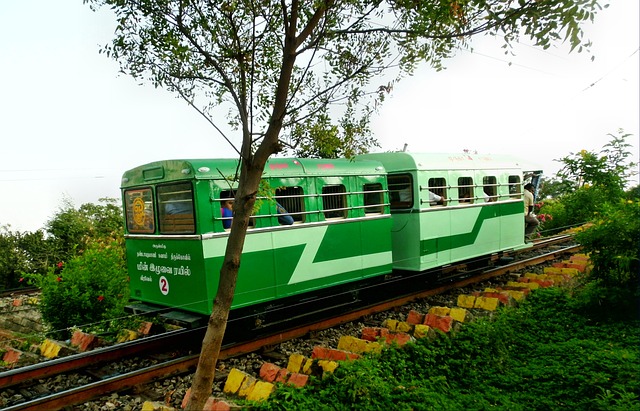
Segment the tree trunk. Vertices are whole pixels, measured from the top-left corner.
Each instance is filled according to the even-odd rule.
[[[228,318],[235,291],[241,256],[248,224],[256,198],[258,188],[267,157],[260,161],[253,161],[251,165],[244,161],[241,170],[240,179],[234,205],[234,213],[232,225],[226,248],[224,261],[221,268],[218,288],[204,338],[196,372],[193,378],[190,398],[186,407],[186,411],[201,411],[211,393],[218,358],[226,328]]]
[[[290,19],[284,44],[282,67],[275,94],[274,106],[269,124],[262,141],[256,149],[255,154],[251,155],[252,140],[248,125],[243,121],[242,161],[237,193],[234,205],[234,215],[230,234],[220,275],[220,280],[212,312],[208,324],[196,372],[193,379],[191,396],[186,408],[187,411],[201,411],[210,395],[215,373],[215,369],[223,339],[235,289],[241,256],[249,220],[252,213],[265,165],[270,156],[280,151],[279,136],[286,111],[288,92],[296,56],[296,48],[317,24],[326,9],[322,8],[317,11],[300,37],[296,38],[297,18]],[[297,16],[297,1],[292,7],[291,16]]]

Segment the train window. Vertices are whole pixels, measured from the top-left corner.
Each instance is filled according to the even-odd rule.
[[[363,189],[363,198],[364,208],[365,214],[381,214],[384,212],[384,208],[383,193],[382,184],[378,183],[373,183],[369,184],[364,184]]]
[[[293,218],[293,222],[304,222],[305,220],[303,194],[302,187],[296,186],[294,187],[283,187],[275,189],[275,198],[278,204],[285,210],[286,214]],[[288,221],[279,218],[279,224],[288,224]]]
[[[232,221],[233,213],[233,205],[235,194],[230,190],[225,190],[220,193],[220,212],[222,223],[224,229],[230,229]]]
[[[392,174],[388,176],[388,182],[390,206],[393,209],[402,209],[411,208],[413,205],[412,176],[409,174]]]
[[[483,193],[485,202],[493,202],[497,200],[497,181],[496,177],[492,176],[484,176],[483,179]]]
[[[195,227],[193,190],[190,182],[183,182],[157,186],[157,199],[159,214],[159,231],[163,234],[180,234],[195,233]]]
[[[346,190],[344,185],[328,185],[323,187],[322,188],[322,197],[324,214],[325,218],[347,218],[346,199]]]
[[[431,206],[444,205],[446,204],[446,178],[430,178],[428,181],[428,187],[429,203]]]
[[[458,177],[458,197],[460,203],[474,203],[473,183],[473,179],[470,177]]]
[[[129,233],[140,234],[149,234],[155,232],[154,212],[153,197],[151,188],[142,188],[144,189],[126,190],[124,194],[126,218],[127,229]]]
[[[509,187],[509,194],[510,196],[515,198],[519,198],[521,194],[521,181],[520,176],[516,175],[512,175],[508,177]]]

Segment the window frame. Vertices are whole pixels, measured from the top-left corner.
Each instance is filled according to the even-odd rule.
[[[429,196],[429,191],[443,198],[442,204],[438,204],[438,202],[430,201],[428,197],[426,201],[431,207],[441,207],[446,206],[447,202],[447,181],[446,177],[430,177],[427,181],[427,196]]]
[[[469,176],[459,176],[457,179],[457,187],[458,203],[467,204],[474,204],[475,200],[473,177]]]
[[[521,176],[517,175],[508,175],[508,189],[509,197],[514,198],[520,198],[522,195],[522,180]]]
[[[156,195],[158,226],[159,233],[168,235],[179,234],[195,234],[196,230],[195,205],[195,198],[193,185],[191,181],[175,181],[156,185]],[[180,206],[177,213],[167,213],[167,206]]]
[[[483,176],[482,181],[483,185],[482,189],[483,191],[483,197],[485,202],[495,202],[498,198],[498,184],[497,177],[492,175],[493,176]]]
[[[415,201],[413,189],[413,175],[409,173],[396,173],[387,175],[387,181],[389,196],[390,208],[393,210],[409,209],[413,207]],[[409,193],[409,200],[402,200],[402,192],[408,189]],[[393,181],[396,180],[400,180],[402,179],[406,179],[406,181]]]
[[[364,215],[368,215],[383,214],[385,205],[384,200],[384,191],[382,183],[378,182],[373,183],[364,183],[362,187],[362,200]],[[374,200],[370,203],[368,202]]]
[[[322,205],[321,212],[323,213],[325,220],[342,219],[346,219],[348,215],[348,203],[346,186],[341,183],[337,184],[327,184],[322,186],[320,196],[322,200]],[[338,190],[334,192],[326,192],[328,191],[332,191],[334,188]]]
[[[155,233],[156,226],[155,217],[155,208],[153,190],[151,186],[147,187],[138,187],[130,189],[126,189],[123,194],[125,210],[125,221],[128,233],[135,234],[151,234]],[[141,194],[130,201],[131,195],[135,193]]]
[[[305,200],[304,202],[305,195],[303,187],[299,185],[294,186],[284,186],[276,188],[275,191],[274,200],[282,206],[293,219],[295,224],[306,223],[306,217]],[[278,217],[277,208],[273,216]],[[285,194],[281,194],[283,190]],[[276,208],[274,204],[274,209]]]

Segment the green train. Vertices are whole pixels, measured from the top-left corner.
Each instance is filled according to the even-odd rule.
[[[359,155],[353,159],[319,159],[271,158],[262,177],[271,194],[259,198],[248,229],[233,304],[234,310],[305,299],[340,286],[362,284],[389,276],[426,271],[527,246],[524,234],[523,184],[532,182],[536,187],[542,170],[525,166],[516,159],[504,156],[457,154],[419,154],[402,152]],[[239,167],[236,159],[161,160],[124,172],[121,186],[126,226],[125,239],[132,300],[154,307],[167,307],[199,315],[209,315],[217,289],[219,273],[232,220],[226,206],[234,197],[235,183],[230,178]]]

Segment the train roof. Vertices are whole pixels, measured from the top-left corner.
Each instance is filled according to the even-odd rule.
[[[238,169],[239,159],[176,159],[158,161],[139,166],[125,172],[122,178],[122,188],[159,181],[167,181],[193,178],[198,179],[220,179],[233,177]],[[378,161],[365,159],[358,161],[354,161],[346,159],[270,158],[267,162],[264,173],[264,177],[286,177],[320,175],[324,176],[365,175],[378,175],[386,173],[383,165]]]
[[[389,172],[398,171],[421,170],[439,170],[488,169],[492,170],[507,169],[518,169],[523,171],[536,172],[541,172],[542,168],[530,161],[507,155],[481,154],[455,153],[422,153],[400,152],[387,152],[385,153],[378,153],[364,154],[356,157],[357,160],[373,160],[380,161]]]

